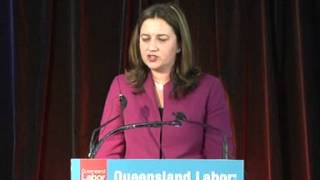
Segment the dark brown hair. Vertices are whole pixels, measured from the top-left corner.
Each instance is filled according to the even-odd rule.
[[[143,91],[143,84],[146,79],[150,69],[146,66],[142,60],[139,47],[139,42],[140,30],[143,23],[146,19],[155,18],[160,18],[167,22],[173,29],[177,38],[177,41],[181,49],[181,53],[177,53],[175,64],[171,73],[171,79],[173,82],[173,90],[172,92],[175,98],[179,98],[182,97],[195,88],[198,82],[200,75],[200,70],[194,67],[193,61],[192,44],[189,27],[186,19],[184,14],[177,4],[170,3],[166,4],[156,4],[151,6],[143,11],[139,17],[136,25],[133,32],[129,48],[129,69],[126,73],[126,76],[129,82],[136,88],[137,92]]]

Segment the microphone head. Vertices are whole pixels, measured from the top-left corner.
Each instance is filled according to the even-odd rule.
[[[121,107],[123,110],[127,105],[127,99],[123,94],[119,94],[119,98]]]
[[[186,120],[186,117],[184,113],[182,112],[175,112],[174,114],[176,118],[176,121],[180,121],[181,122]]]

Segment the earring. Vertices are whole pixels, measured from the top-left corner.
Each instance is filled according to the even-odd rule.
[[[176,53],[180,53],[181,52],[181,48],[178,48],[176,51]]]

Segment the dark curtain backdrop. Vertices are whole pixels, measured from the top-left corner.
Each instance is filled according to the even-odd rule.
[[[87,156],[89,139],[93,128],[98,126],[108,88],[114,76],[119,73],[127,66],[129,38],[139,12],[148,5],[159,2],[168,2],[163,0],[115,0],[111,1],[41,0],[2,0],[0,6],[0,23],[1,101],[1,167],[0,179],[44,179],[48,180],[70,179],[70,158],[83,158]],[[185,0],[176,2],[183,8],[190,23],[197,63],[204,71],[217,76],[222,79],[229,97],[237,143],[237,159],[245,159],[246,180],[279,180],[283,179],[302,180],[320,179],[319,135],[320,101],[319,92],[320,62],[320,0],[261,0],[229,1]]]

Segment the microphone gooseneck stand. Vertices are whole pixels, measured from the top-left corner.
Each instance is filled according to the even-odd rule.
[[[174,113],[175,117],[176,115],[176,119],[172,121],[153,121],[149,122],[135,123],[124,125],[120,127],[110,131],[106,134],[96,143],[93,142],[93,140],[91,141],[90,146],[88,157],[90,158],[94,158],[96,154],[101,147],[102,144],[109,138],[114,135],[118,134],[122,132],[130,129],[145,128],[158,128],[164,126],[170,126],[179,127],[181,126],[185,116],[184,115],[182,116],[183,113],[177,112],[179,113]]]

